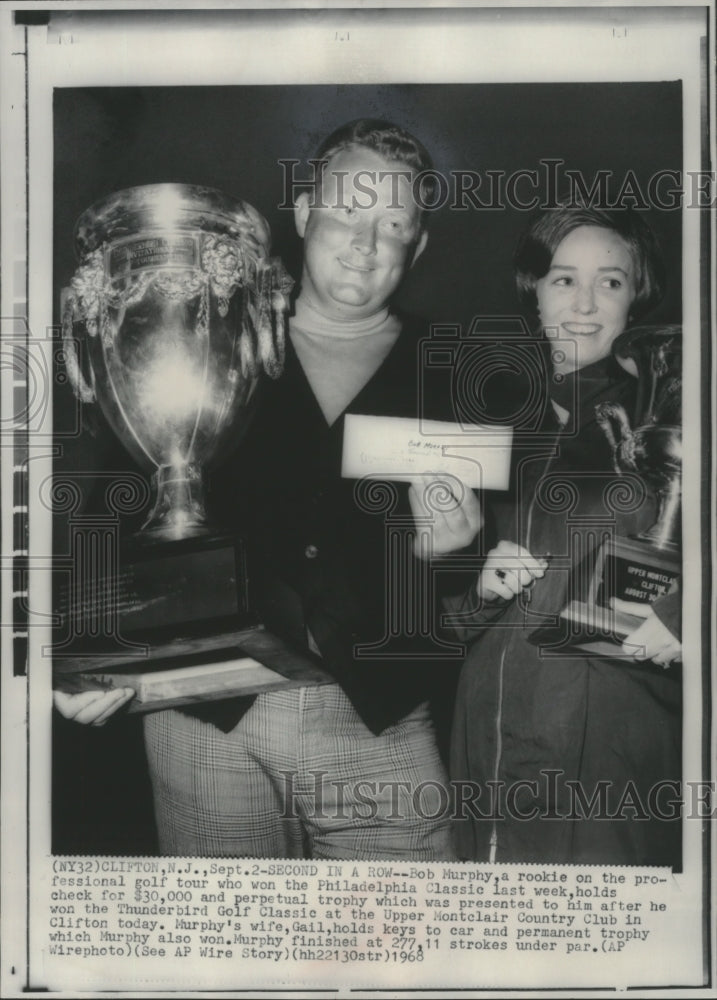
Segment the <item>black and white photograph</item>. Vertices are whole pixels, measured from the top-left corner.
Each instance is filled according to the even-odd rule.
[[[714,841],[713,673],[714,137],[707,7],[429,5],[162,7],[24,4],[3,20],[3,561],[3,994],[194,993],[464,991],[470,995],[579,988],[589,995],[629,987],[706,997],[714,987],[714,902],[709,877]]]

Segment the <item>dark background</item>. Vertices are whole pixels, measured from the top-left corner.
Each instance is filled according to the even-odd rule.
[[[598,170],[612,171],[611,193],[614,198],[630,170],[644,191],[655,172],[682,169],[681,88],[678,82],[613,84],[307,85],[284,87],[185,87],[57,89],[54,101],[54,278],[56,322],[60,311],[60,290],[69,283],[76,266],[72,231],[79,215],[95,201],[116,190],[148,183],[175,182],[208,185],[250,202],[269,220],[275,249],[297,281],[300,276],[301,242],[295,234],[292,211],[278,207],[284,199],[284,175],[278,160],[299,159],[298,177],[309,175],[305,163],[321,140],[338,126],[356,117],[384,117],[412,131],[428,147],[438,171],[473,170],[486,177],[486,171],[540,170],[539,160],[560,159],[564,169],[580,171],[589,186]],[[156,849],[139,717],[117,717],[99,730],[70,723],[56,716],[53,743],[53,852],[148,854]],[[452,210],[447,206],[431,214],[429,245],[400,290],[399,304],[438,323],[468,325],[475,316],[515,316],[519,311],[512,280],[511,261],[516,239],[530,214],[514,208]],[[61,447],[55,470],[64,474],[131,468],[100,418],[83,411],[76,435],[77,406],[66,384],[55,389],[55,425]],[[681,322],[681,212],[651,208],[643,213],[663,245],[669,278],[666,298],[648,321]],[[55,551],[66,547],[66,521],[62,514],[55,519]],[[486,186],[478,191],[481,202],[489,201]],[[524,183],[518,190],[533,194]]]

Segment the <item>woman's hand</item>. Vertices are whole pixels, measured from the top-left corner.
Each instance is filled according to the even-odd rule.
[[[483,519],[480,505],[473,491],[454,477],[423,475],[413,478],[409,491],[409,499],[413,515],[417,522],[430,520],[430,542],[427,552],[422,545],[416,547],[416,555],[420,558],[428,558],[457,551],[471,544],[482,527]]]
[[[682,656],[681,643],[660,619],[649,604],[625,601],[617,598],[612,598],[610,603],[615,610],[643,618],[643,622],[623,640],[622,651],[638,661],[651,660],[665,669],[675,662],[681,662]]]
[[[544,576],[548,565],[548,559],[534,556],[525,548],[507,540],[501,540],[496,547],[488,552],[484,566],[478,578],[476,589],[480,600],[490,603],[500,600],[509,601]]]
[[[53,691],[53,700],[55,707],[64,718],[83,724],[97,726],[103,725],[110,716],[131,700],[135,693],[132,688],[118,688],[106,691],[102,690],[92,690],[74,694],[65,693],[57,690]]]

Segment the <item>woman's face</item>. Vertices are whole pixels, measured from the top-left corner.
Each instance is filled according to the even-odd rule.
[[[635,271],[632,256],[626,243],[612,230],[594,226],[580,226],[564,238],[556,250],[548,273],[536,283],[536,291],[541,323],[547,337],[557,341],[552,346],[554,371],[564,374],[583,368],[608,356],[614,340],[627,326],[629,309],[635,297]]]

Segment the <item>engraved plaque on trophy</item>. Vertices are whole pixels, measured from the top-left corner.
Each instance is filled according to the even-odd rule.
[[[82,213],[74,232],[79,265],[63,298],[63,350],[68,377],[82,403],[96,403],[124,447],[150,477],[152,504],[148,519],[86,587],[69,587],[59,608],[71,638],[77,636],[76,622],[89,617],[110,621],[130,643],[110,657],[101,647],[102,634],[82,644],[65,640],[52,647],[57,685],[76,690],[82,673],[106,667],[113,659],[138,672],[143,662],[162,661],[169,647],[175,660],[183,658],[181,643],[190,644],[190,661],[208,651],[216,660],[217,634],[236,657],[245,648],[235,637],[240,632],[249,646],[257,647],[257,632],[248,597],[244,549],[241,538],[207,522],[203,470],[241,436],[250,418],[252,401],[261,371],[275,378],[282,372],[288,296],[293,283],[278,257],[270,257],[269,225],[252,206],[207,187],[160,183],[116,192]]]
[[[643,618],[612,607],[612,599],[648,604],[677,588],[681,571],[680,521],[681,502],[681,328],[677,326],[645,326],[627,330],[614,341],[613,352],[619,363],[638,378],[636,405],[632,422],[621,404],[608,402],[597,405],[595,414],[612,448],[615,473],[637,475],[656,498],[656,519],[648,529],[631,537],[616,536],[603,543],[597,553],[586,601],[571,601],[560,613],[560,624],[549,640],[550,628],[540,629],[532,639],[561,652],[575,647],[601,655],[617,655],[622,640],[641,624]]]

